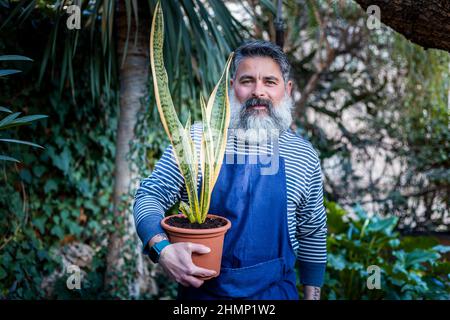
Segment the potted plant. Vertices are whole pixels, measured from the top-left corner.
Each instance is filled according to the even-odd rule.
[[[226,232],[231,226],[231,222],[227,219],[216,214],[208,214],[212,191],[219,175],[225,151],[230,115],[230,110],[228,96],[228,74],[232,57],[232,53],[227,62],[221,77],[210,96],[206,104],[201,96],[200,103],[202,114],[202,136],[200,148],[200,158],[198,159],[196,147],[190,133],[190,115],[185,126],[182,125],[175,111],[168,86],[168,80],[163,58],[164,23],[163,12],[159,1],[156,7],[151,27],[150,48],[150,58],[156,102],[161,121],[172,145],[175,157],[181,173],[184,178],[189,204],[181,202],[179,207],[182,213],[164,218],[160,223],[166,231],[171,242],[193,242],[208,246],[211,250],[208,254],[198,255],[193,253],[193,261],[197,266],[215,270],[219,276],[224,236]],[[200,167],[202,176],[201,193],[197,193],[197,181]]]

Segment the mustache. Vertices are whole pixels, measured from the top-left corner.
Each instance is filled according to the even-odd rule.
[[[243,107],[245,107],[242,109],[246,110],[251,107],[258,106],[264,106],[270,110],[272,110],[273,106],[272,102],[270,100],[258,98],[250,98],[244,103]]]
[[[230,128],[248,130],[248,129],[265,130],[269,132],[273,132],[273,129],[281,131],[287,130],[292,122],[292,115],[293,99],[285,94],[285,96],[281,102],[276,106],[270,99],[265,99],[254,97],[250,97],[241,103],[236,97],[233,89],[229,93],[231,111]],[[255,110],[251,107],[257,105],[266,106],[266,114],[260,114],[258,110]]]

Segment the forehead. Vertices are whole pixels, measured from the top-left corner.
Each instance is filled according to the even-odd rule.
[[[236,71],[236,79],[243,75],[248,75],[256,77],[261,76],[275,76],[282,79],[282,75],[281,70],[277,62],[275,62],[272,58],[268,57],[245,57],[240,63]]]

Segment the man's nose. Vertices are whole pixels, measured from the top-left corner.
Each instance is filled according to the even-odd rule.
[[[253,92],[252,91],[252,96],[255,98],[266,98],[267,96],[263,87],[263,86],[262,82],[256,81]]]

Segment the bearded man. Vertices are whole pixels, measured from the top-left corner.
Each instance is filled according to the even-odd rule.
[[[235,50],[229,94],[231,117],[225,158],[211,198],[210,212],[216,212],[230,220],[233,227],[225,234],[221,271],[218,277],[205,281],[198,278],[214,275],[214,271],[198,267],[192,263],[191,253],[204,254],[209,252],[209,247],[191,243],[170,243],[160,224],[165,212],[180,199],[188,203],[183,179],[178,168],[171,146],[167,148],[151,176],[143,180],[135,195],[134,216],[138,234],[144,244],[144,252],[153,251],[152,260],[159,263],[168,275],[179,283],[178,298],[199,300],[208,299],[299,300],[296,275],[296,262],[305,299],[320,299],[320,288],[323,284],[327,254],[326,247],[327,226],[325,209],[323,203],[323,185],[319,158],[311,144],[290,130],[292,119],[292,82],[290,78],[290,65],[286,56],[279,47],[269,42],[254,40],[246,42]],[[193,125],[193,139],[198,147],[201,140],[201,125]]]

